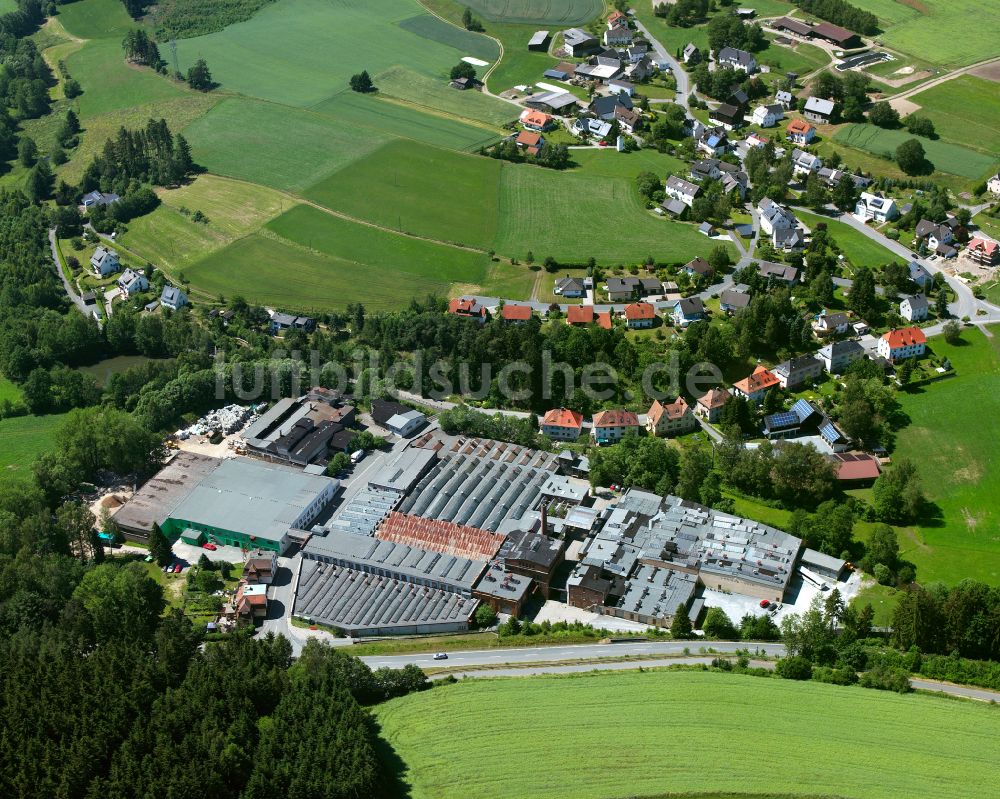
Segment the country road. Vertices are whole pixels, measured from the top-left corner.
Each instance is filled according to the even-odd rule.
[[[93,315],[92,310],[87,307],[82,298],[67,278],[61,266],[60,261],[56,236],[57,232],[55,228],[50,228],[48,234],[51,254],[55,270],[61,281],[64,287],[65,292],[70,300],[85,317],[89,317]]]

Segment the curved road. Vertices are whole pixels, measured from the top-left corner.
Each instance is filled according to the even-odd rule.
[[[677,98],[675,102],[687,109],[690,90],[688,76],[681,65],[638,19],[632,18],[636,27],[648,40],[658,58],[670,64],[672,72],[677,84]]]

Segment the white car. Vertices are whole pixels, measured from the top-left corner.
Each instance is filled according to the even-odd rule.
[[[448,659],[448,654],[444,652],[438,652],[433,655],[433,660],[443,660]]]

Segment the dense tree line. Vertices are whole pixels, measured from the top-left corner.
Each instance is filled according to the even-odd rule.
[[[794,4],[805,11],[827,21],[861,34],[874,35],[879,32],[878,21],[876,15],[843,0],[793,0]]]
[[[654,6],[654,13],[666,20],[667,24],[679,27],[689,27],[705,19],[709,9],[709,0],[679,0],[673,4],[662,3]]]
[[[962,657],[983,660],[1000,660],[1000,589],[972,580],[964,580],[954,586],[912,584],[900,599],[893,614],[893,640],[902,650],[914,646],[927,653],[944,654],[956,653]]]
[[[99,189],[126,195],[135,182],[164,186],[177,184],[193,171],[193,164],[189,145],[181,134],[173,135],[164,119],[156,120],[151,119],[144,128],[136,130],[120,129],[114,137],[107,140],[101,152],[86,169],[80,187],[83,192]]]
[[[725,47],[731,47],[742,50],[753,52],[763,49],[768,44],[761,27],[758,23],[745,24],[742,19],[734,15],[726,14],[720,14],[713,17],[709,22],[707,29],[708,40],[711,50],[717,55],[719,51]]]
[[[172,38],[184,39],[203,35],[219,31],[232,24],[248,20],[259,10],[276,0],[215,0],[207,6],[202,0],[159,0],[151,10],[151,21],[155,28],[157,34],[161,39]]]
[[[157,43],[142,29],[129,30],[122,43],[122,47],[128,60],[132,62],[145,65],[158,70],[165,64],[161,57]]]
[[[516,163],[531,163],[544,167],[560,170],[565,169],[572,165],[568,147],[564,144],[552,144],[545,142],[539,149],[537,154],[527,153],[519,148],[515,141],[508,138],[493,145],[480,149],[481,154],[495,159],[508,161]],[[608,138],[614,140],[610,134]]]
[[[448,434],[460,434],[506,441],[532,448],[549,449],[551,444],[539,431],[538,418],[532,414],[522,418],[497,413],[489,414],[477,411],[461,404],[453,409],[439,413],[438,418],[441,429]]]

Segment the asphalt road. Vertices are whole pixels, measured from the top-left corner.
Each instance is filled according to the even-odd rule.
[[[613,661],[597,663],[578,663],[559,666],[547,666],[512,668],[499,668],[493,669],[450,672],[432,675],[431,679],[441,679],[450,675],[460,679],[464,678],[537,676],[543,674],[564,674],[600,671],[634,670],[640,668],[654,668],[681,665],[710,665],[715,656],[684,656],[666,659],[654,659],[638,661]],[[756,667],[773,668],[773,661],[750,660],[750,665]]]
[[[719,653],[732,653],[746,649],[768,655],[779,656],[784,653],[784,645],[779,643],[708,642],[692,641],[646,641],[605,644],[594,644],[496,649],[449,652],[447,660],[435,661],[432,653],[361,657],[361,660],[374,669],[382,667],[399,668],[411,664],[426,668],[431,668],[494,665],[498,667],[509,664],[551,663],[557,661],[594,660],[632,656],[681,655],[707,645]],[[579,670],[589,670],[594,664],[586,664]],[[630,665],[634,668],[643,663],[635,662]],[[517,674],[526,673],[517,668]]]
[[[683,67],[666,48],[662,45],[640,21],[633,18],[636,28],[646,37],[653,49],[658,59],[662,59],[671,65],[673,75],[677,84],[677,104],[687,108],[689,92],[689,81],[688,76]]]

